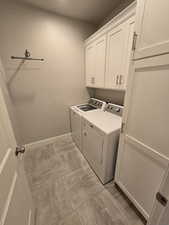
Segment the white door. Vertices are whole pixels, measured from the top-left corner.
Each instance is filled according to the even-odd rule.
[[[91,44],[86,47],[86,49],[85,53],[86,57],[85,67],[86,71],[86,86],[90,87],[94,87],[95,85],[95,47],[94,43]]]
[[[138,36],[137,39],[137,43],[135,55],[135,58],[142,58],[160,54],[169,53],[169,28],[168,24],[169,18],[169,1],[167,0],[160,0],[162,1],[154,0],[138,0],[137,3],[137,11],[136,28],[136,32]]]
[[[89,122],[85,120],[83,120],[83,153],[86,158],[90,164],[97,174],[102,174],[102,170],[103,154],[103,147],[104,137],[101,131],[99,130],[93,125]]]
[[[129,87],[128,87],[123,119],[124,126],[123,127],[124,132],[121,134],[118,155],[116,174],[115,180],[144,216],[148,219],[150,215],[155,199],[155,196],[158,190],[166,169],[169,162],[169,153],[168,149],[169,143],[169,115],[169,100],[168,102],[169,94],[169,54],[156,57],[148,58],[143,60],[139,60],[133,63]]]
[[[124,24],[122,24],[117,27],[112,29],[108,34],[107,54],[107,60],[106,58],[107,63],[106,70],[105,83],[105,87],[111,89],[116,89],[120,88],[120,77],[123,73],[124,66],[123,63],[124,63],[123,59],[125,51],[125,44],[127,37],[127,33],[125,32],[125,28]]]
[[[95,82],[95,86],[98,87],[104,87],[105,72],[106,56],[106,35],[103,36],[99,38],[95,41],[95,80],[96,78]]]
[[[11,125],[6,107],[3,96],[1,88],[0,89],[0,148],[0,225],[34,225],[34,209],[32,203],[31,196],[28,187],[22,164],[22,159],[19,154],[17,158],[15,155],[16,146],[16,142]]]
[[[156,200],[154,205],[152,213],[149,222],[148,220],[148,225],[169,225],[169,167],[168,170],[167,170],[159,191],[157,194]]]

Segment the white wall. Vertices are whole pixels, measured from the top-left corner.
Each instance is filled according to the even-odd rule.
[[[0,28],[1,32],[0,39],[0,54],[6,73],[6,79],[7,85],[11,99],[13,110],[15,114],[16,120],[22,143],[28,143],[36,141],[69,132],[69,116],[68,109],[71,104],[78,104],[85,101],[88,97],[88,93],[85,88],[84,75],[84,50],[83,41],[96,29],[88,24],[63,17],[24,5],[15,4],[12,0],[9,4],[5,1],[1,2],[0,13]],[[22,56],[26,48],[32,53],[32,57],[41,57],[45,59],[45,62],[32,61],[26,62],[22,64],[20,60],[17,61],[9,59],[11,55]]]

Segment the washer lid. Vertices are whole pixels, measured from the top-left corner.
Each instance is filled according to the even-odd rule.
[[[105,133],[108,134],[120,129],[121,127],[122,119],[121,117],[111,113],[99,110],[97,111],[91,111],[86,114],[83,115],[84,118],[91,123],[101,130]]]

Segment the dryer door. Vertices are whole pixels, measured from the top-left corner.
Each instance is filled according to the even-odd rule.
[[[103,174],[103,152],[104,134],[93,125],[87,121],[85,120],[83,123],[83,153],[86,158],[93,169],[100,179],[102,180]]]

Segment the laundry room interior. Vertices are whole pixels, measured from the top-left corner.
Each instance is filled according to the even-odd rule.
[[[169,117],[169,31],[168,27],[169,15],[169,1],[165,0],[158,1],[150,0],[98,0],[0,0],[0,7],[0,155],[0,225],[156,225],[169,225],[169,215]]]

